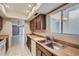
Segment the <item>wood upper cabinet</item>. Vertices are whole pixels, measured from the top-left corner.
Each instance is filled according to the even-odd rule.
[[[46,16],[44,15],[40,15],[41,25],[41,29],[46,29]]]
[[[44,14],[40,14],[40,15],[36,17],[36,18],[31,21],[30,22],[30,23],[31,27],[30,25],[31,30],[45,30],[46,28],[46,16]]]
[[[36,19],[33,20],[34,22],[33,26],[34,24],[34,30],[36,30],[37,25],[36,27],[37,23],[36,25]]]
[[[32,21],[30,21],[30,28],[32,32]]]
[[[2,30],[3,24],[3,19],[0,15],[0,30]]]
[[[30,21],[30,27],[31,31],[34,31],[34,21],[32,21],[34,20]]]
[[[37,28],[35,29],[40,30],[41,30],[41,20],[39,15],[37,18]]]

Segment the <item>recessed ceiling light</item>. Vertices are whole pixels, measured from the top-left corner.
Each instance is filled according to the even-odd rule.
[[[32,7],[33,6],[29,4],[28,7]]]
[[[26,10],[27,13],[30,11]]]
[[[8,7],[10,6],[6,5],[7,8],[10,8]]]

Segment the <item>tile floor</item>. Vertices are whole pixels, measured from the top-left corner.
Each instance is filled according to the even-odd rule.
[[[29,50],[25,45],[25,47],[21,47],[17,45],[18,46],[15,46],[8,50],[7,54],[5,55],[8,56],[31,56],[31,54]]]
[[[12,43],[12,48],[9,49],[6,55],[7,56],[31,56],[31,54],[29,50],[25,44],[24,46],[24,40],[23,42],[22,36],[15,36],[17,37],[13,37],[15,38],[11,40],[13,40]],[[21,37],[21,38],[20,39],[20,37]]]

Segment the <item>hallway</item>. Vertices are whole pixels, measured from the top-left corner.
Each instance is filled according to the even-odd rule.
[[[12,46],[14,46],[18,45],[23,47],[24,45],[24,41],[25,43],[24,39],[25,41],[24,36],[25,35],[14,35],[12,38]]]
[[[6,55],[7,56],[31,56],[31,54],[29,50],[25,44],[24,46],[24,41],[23,40],[24,38],[20,35],[21,36],[17,36],[13,38],[12,46],[13,47],[9,49]]]

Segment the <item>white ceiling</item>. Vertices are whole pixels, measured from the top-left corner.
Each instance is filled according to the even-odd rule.
[[[3,10],[4,9],[6,16],[15,18],[19,18],[20,16],[20,18],[24,18],[24,19],[28,17],[28,15],[31,13],[32,9],[36,6],[36,3],[2,3],[0,4],[2,8],[2,12]],[[4,12],[3,11],[3,13],[4,13]]]
[[[5,8],[5,10],[9,17],[10,16],[12,15],[12,18],[15,14],[17,17],[23,17],[21,18],[25,17],[24,18],[28,17],[29,13],[31,12],[33,8],[36,4],[34,3],[4,3],[3,5]],[[31,5],[31,7],[28,6]]]
[[[45,14],[50,11],[61,5],[63,3],[4,3],[0,4],[1,6],[2,4],[2,9],[0,9],[1,10],[3,10],[3,12],[6,16],[7,17],[15,18],[24,19],[28,20],[30,18],[34,16],[33,15],[34,13]],[[30,4],[33,6],[31,7],[27,6]],[[27,12],[28,9],[29,12]],[[26,19],[27,17],[28,19]],[[36,7],[36,8],[35,9],[35,7]],[[33,10],[34,10],[34,11],[33,12]],[[1,13],[0,12],[0,14],[1,14]],[[30,16],[29,17],[29,15],[30,15]]]
[[[3,4],[5,8],[7,13],[17,13],[22,14],[27,16],[31,11],[32,9],[35,5],[34,3],[6,3],[4,4]],[[32,5],[32,7],[27,6],[29,5]],[[9,7],[6,7],[7,6]],[[28,12],[27,13],[27,11],[28,11]]]

